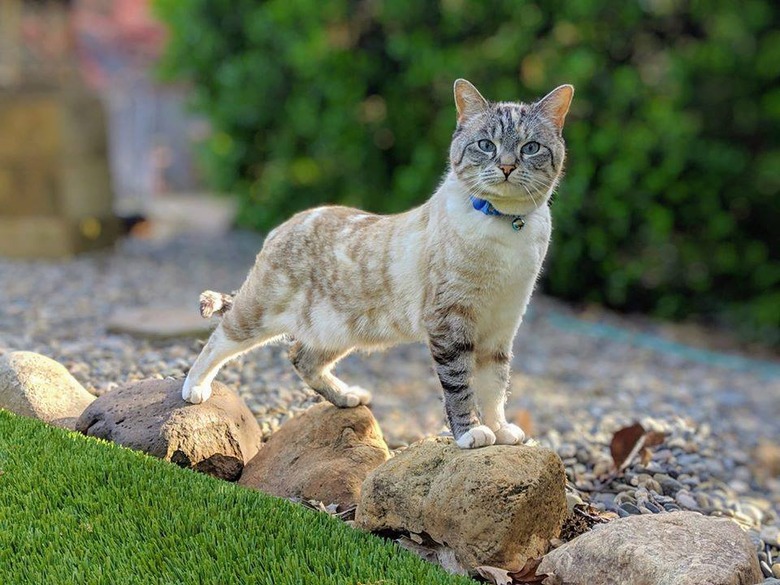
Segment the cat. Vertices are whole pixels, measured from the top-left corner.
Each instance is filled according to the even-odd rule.
[[[428,202],[402,214],[383,216],[341,206],[320,207],[299,213],[269,233],[242,287],[233,295],[206,291],[200,296],[202,316],[223,315],[189,372],[182,388],[183,399],[196,404],[209,399],[212,381],[223,363],[250,349],[280,338],[291,339],[290,360],[303,381],[337,407],[353,407],[371,402],[371,393],[359,387],[347,385],[330,372],[336,362],[355,349],[376,349],[409,342],[427,342],[443,389],[446,415],[456,443],[463,449],[499,444],[518,444],[525,440],[524,430],[506,420],[504,409],[508,388],[513,339],[522,319],[546,254],[552,228],[548,202],[562,175],[565,153],[562,131],[575,88],[563,84],[535,103],[488,102],[470,82],[459,78],[454,85],[457,122],[450,147],[448,172]]]

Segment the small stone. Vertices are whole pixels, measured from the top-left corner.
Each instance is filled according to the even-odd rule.
[[[766,543],[772,546],[776,547],[780,547],[780,528],[776,526],[764,526],[760,532],[760,538]]]
[[[641,513],[641,510],[635,505],[628,502],[626,502],[620,506],[620,508],[632,515]]]
[[[577,449],[575,445],[568,443],[564,443],[559,447],[557,452],[559,456],[562,460],[573,459],[576,457]],[[576,461],[572,461],[573,465]]]
[[[773,577],[773,575],[772,568],[764,561],[762,560],[759,562],[761,570],[763,573],[765,577]]]
[[[696,511],[700,509],[696,501],[689,493],[680,491],[676,496],[676,501],[681,507]]]
[[[677,492],[684,488],[683,484],[677,480],[670,477],[662,479],[658,481],[663,491],[663,494],[667,496],[675,496]]]
[[[771,566],[773,576],[778,579],[780,579],[780,563],[776,563]]]

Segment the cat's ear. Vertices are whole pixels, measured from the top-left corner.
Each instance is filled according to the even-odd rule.
[[[536,103],[535,107],[542,111],[544,115],[554,123],[558,130],[562,130],[574,93],[574,86],[566,84],[558,87],[552,91]]]
[[[462,123],[465,119],[483,111],[487,108],[488,102],[470,82],[464,79],[457,79],[454,84],[454,94],[458,117],[458,122]]]

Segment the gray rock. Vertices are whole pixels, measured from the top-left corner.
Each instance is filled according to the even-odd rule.
[[[452,548],[461,564],[472,568],[486,564],[513,572],[520,570],[528,559],[543,555],[551,539],[558,536],[567,513],[564,470],[561,461],[555,453],[544,448],[527,446],[496,446],[462,451],[450,439],[434,438],[416,443],[376,469],[364,482],[355,520],[357,526],[368,531],[403,530],[415,533],[426,533],[435,540]]]
[[[669,478],[664,478],[659,481],[661,487],[664,495],[674,497],[679,490],[684,489],[684,485],[680,482],[675,479],[668,477]]]
[[[244,469],[239,484],[282,497],[297,497],[348,506],[357,503],[362,484],[369,472],[387,460],[390,455],[378,424],[368,408],[364,406],[353,408],[338,408],[327,403],[321,403],[310,408],[302,414],[284,423],[271,437]]]
[[[85,390],[63,365],[45,356],[33,352],[17,351],[0,356],[0,407],[22,416],[32,417],[57,426],[73,429],[75,421],[89,404],[95,400],[94,396]]]
[[[681,512],[673,514],[645,515],[619,519],[596,527],[591,531],[556,549],[545,556],[537,570],[537,574],[547,575],[544,585],[614,585],[626,583],[649,585],[701,585],[756,585],[763,577],[753,547],[749,539],[734,522],[724,519],[710,518],[694,512]]]
[[[181,399],[182,380],[146,380],[118,388],[98,398],[83,412],[75,428],[82,433],[111,441],[207,474],[232,481],[237,480],[245,464],[257,453],[261,440],[261,433],[257,421],[238,395],[218,382],[212,383],[212,397],[202,404],[190,404]]]

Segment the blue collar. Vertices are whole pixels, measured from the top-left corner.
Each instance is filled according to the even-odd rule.
[[[489,201],[478,198],[472,195],[469,196],[474,209],[488,216],[500,216],[512,218],[511,225],[515,231],[519,231],[524,227],[525,223],[524,217],[520,215],[515,215],[505,214],[496,209]]]

